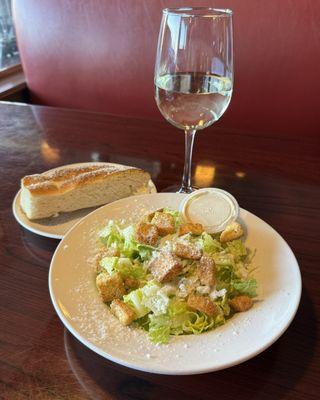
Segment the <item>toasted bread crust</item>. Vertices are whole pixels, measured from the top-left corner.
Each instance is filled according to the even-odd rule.
[[[183,265],[178,257],[169,253],[159,253],[149,264],[150,271],[156,280],[163,283],[171,280],[181,272],[183,268]]]
[[[192,294],[188,296],[187,303],[188,307],[193,310],[197,310],[203,312],[209,316],[213,316],[217,315],[219,311],[218,307],[212,300],[207,297]]]
[[[198,274],[200,281],[202,285],[206,285],[213,286],[215,283],[215,264],[214,260],[210,257],[205,255],[203,255],[200,260],[199,266],[198,269]]]
[[[68,191],[88,184],[92,184],[109,178],[111,175],[114,176],[125,172],[130,175],[133,174],[144,174],[149,177],[148,173],[140,169],[117,164],[103,163],[98,163],[88,166],[72,166],[60,168],[52,171],[48,171],[41,174],[37,174],[26,176],[21,180],[21,187],[27,189],[33,195],[49,195],[62,194]]]
[[[233,299],[229,301],[229,304],[234,311],[237,312],[243,312],[249,310],[253,305],[253,299],[246,295],[240,295],[233,298]]]

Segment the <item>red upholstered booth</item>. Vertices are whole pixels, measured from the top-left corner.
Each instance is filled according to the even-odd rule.
[[[157,39],[162,8],[194,5],[230,7],[234,12],[235,72],[235,89],[230,108],[219,123],[229,128],[248,129],[260,127],[261,131],[303,132],[309,134],[317,134],[316,122],[318,118],[320,43],[319,29],[320,13],[320,3],[310,0],[272,0],[268,1],[244,0],[195,1],[125,0],[13,0],[13,9],[21,58],[32,100],[41,104],[99,111],[123,115],[141,116],[151,118],[162,118],[153,100],[153,73]]]

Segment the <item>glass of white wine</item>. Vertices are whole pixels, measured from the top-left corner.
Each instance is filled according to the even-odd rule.
[[[190,8],[164,9],[160,28],[155,69],[155,97],[159,110],[167,121],[185,132],[185,161],[181,188],[177,191],[184,193],[191,193],[194,189],[191,184],[191,169],[193,144],[196,131],[201,130],[211,125],[221,117],[230,103],[233,86],[233,46],[232,23],[232,11],[228,9],[217,9],[200,7]]]

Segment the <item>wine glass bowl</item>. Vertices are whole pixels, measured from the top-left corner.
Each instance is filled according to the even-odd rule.
[[[179,192],[188,193],[194,190],[191,185],[191,165],[193,142],[196,131],[201,130],[211,125],[221,117],[230,103],[233,86],[233,51],[232,28],[232,10],[222,10],[209,8],[197,7],[193,8],[164,9],[160,28],[155,69],[155,98],[159,109],[166,120],[178,128],[185,130],[186,146],[185,163],[182,184]]]

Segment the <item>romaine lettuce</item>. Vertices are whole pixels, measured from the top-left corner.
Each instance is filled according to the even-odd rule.
[[[244,244],[241,239],[237,239],[226,243],[228,244],[227,245],[227,249],[234,257],[235,262],[237,262],[244,259],[244,256],[245,258],[247,254],[247,250]]]
[[[138,258],[142,261],[145,261],[151,258],[153,252],[157,248],[145,244],[141,244],[136,241],[134,237],[135,231],[134,225],[131,225],[123,229],[123,228],[111,220],[105,228],[100,232],[99,236],[102,243],[108,247],[112,247],[120,252],[122,256],[133,259]]]
[[[181,213],[178,211],[172,210],[168,208],[164,208],[163,211],[165,213],[172,215],[174,219],[176,228],[180,225],[181,221]]]
[[[153,314],[148,314],[149,322],[149,339],[155,343],[168,343],[170,335],[193,334],[199,334],[223,323],[224,323],[224,317],[220,315],[214,318],[212,318],[203,313],[198,311],[196,312],[189,310],[185,301],[181,300],[172,300],[170,303],[167,313],[157,316]]]
[[[136,260],[133,263],[130,258],[120,257],[104,257],[100,262],[100,266],[106,270],[110,275],[114,274],[115,272],[119,272],[123,279],[130,278],[137,279],[143,281],[146,279],[147,273],[146,269]]]
[[[256,289],[257,291],[257,282],[255,279],[251,278],[246,280],[237,279],[233,281],[232,282],[233,292],[238,295],[240,294],[247,295],[251,297],[253,297],[257,296]]]
[[[257,284],[256,280],[252,278],[250,279],[241,279],[235,272],[234,268],[229,265],[219,266],[216,274],[217,282],[216,289],[219,290],[226,288],[228,292],[228,295],[233,295],[231,296],[243,294],[247,295],[251,297],[255,297],[256,295]]]
[[[229,300],[228,295],[226,294],[216,300],[215,299],[215,304],[219,306],[223,315],[225,316],[229,316],[230,314],[230,308],[228,300]]]
[[[137,318],[141,318],[148,313],[152,312],[155,316],[167,313],[166,312],[169,304],[169,298],[164,292],[161,285],[155,281],[150,281],[143,287],[132,291],[128,294],[123,297],[124,302],[132,307],[136,313]]]
[[[149,332],[148,336],[150,340],[154,343],[159,343],[161,344],[168,343],[170,335],[170,329],[171,323],[170,318],[166,315],[160,315],[156,316],[151,314],[150,316],[149,314]]]
[[[113,220],[110,220],[105,228],[99,233],[99,237],[102,243],[108,247],[113,247],[119,250],[122,247],[123,243],[123,239],[120,228],[118,226]]]
[[[132,290],[129,294],[123,296],[123,299],[124,303],[128,304],[134,311],[137,319],[142,317],[149,313],[150,309],[145,306],[144,303],[144,296],[142,290],[143,289]]]
[[[213,239],[211,235],[205,232],[203,232],[201,236],[200,240],[202,243],[202,247],[204,252],[210,254],[216,253],[222,251],[223,249],[222,245],[220,244],[218,240],[214,239]]]

